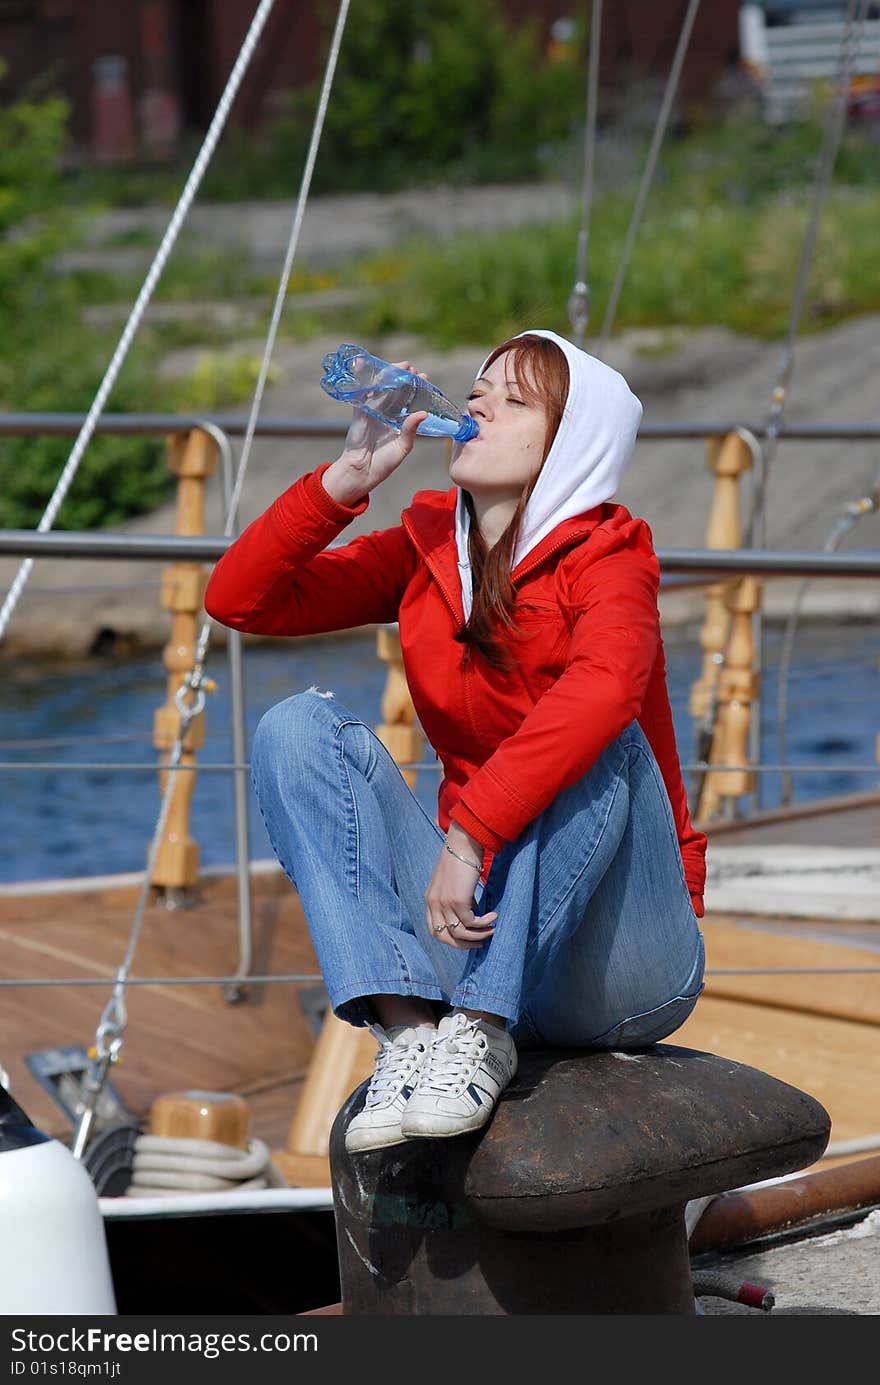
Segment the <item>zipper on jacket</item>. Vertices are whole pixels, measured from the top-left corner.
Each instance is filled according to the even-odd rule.
[[[572,546],[586,535],[581,534],[574,537],[570,535],[565,539],[560,541],[529,566],[523,567],[512,580],[516,584],[525,576],[538,567],[546,560],[567,546]],[[587,537],[593,531],[588,531]]]
[[[459,629],[459,615],[456,605],[435,565],[429,559],[412,528],[405,512],[401,517],[403,526],[435,582],[452,614],[456,629]]]
[[[471,695],[471,648],[470,644],[465,644],[461,661],[462,687],[463,699],[468,722],[474,735],[479,739],[479,734],[474,714],[473,703]]]

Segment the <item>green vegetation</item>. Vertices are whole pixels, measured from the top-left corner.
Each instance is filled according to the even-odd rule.
[[[817,122],[778,131],[741,116],[669,142],[658,171],[619,302],[615,327],[723,324],[737,331],[771,339],[787,328],[795,277],[811,206],[813,169],[822,134]],[[499,340],[525,322],[539,322],[563,332],[570,331],[566,305],[573,281],[579,218],[502,231],[417,240],[384,254],[359,260],[347,268],[351,283],[372,289],[355,325],[364,337],[402,330],[418,333],[437,345]],[[880,310],[880,261],[875,248],[880,214],[880,143],[857,131],[848,136],[842,149],[833,191],[824,211],[801,330],[817,330],[854,315]],[[601,327],[634,199],[635,186],[599,189],[590,218],[591,335]]]
[[[446,181],[456,187],[523,179],[561,178],[576,190],[582,164],[584,33],[551,61],[530,29],[510,30],[496,0],[363,0],[346,36],[312,192],[413,188]],[[154,227],[131,222],[73,268],[59,268],[59,255],[82,247],[91,218],[109,205],[173,204],[181,191],[195,149],[173,169],[61,172],[68,113],[63,102],[43,97],[18,101],[0,111],[0,295],[6,309],[0,347],[0,411],[84,411],[90,406],[159,237]],[[666,142],[619,306],[616,327],[721,325],[769,339],[785,331],[822,134],[821,117],[777,130],[745,109],[708,123],[693,113]],[[296,267],[281,332],[301,338],[320,330],[373,340],[392,330],[417,333],[436,345],[486,344],[535,321],[566,332],[578,226],[575,217],[520,229],[423,239],[329,268]],[[144,324],[106,407],[110,411],[219,409],[250,400],[257,367],[253,351],[235,345],[263,334],[277,277],[256,266],[245,248],[220,250],[185,231],[156,289],[155,300],[181,310]],[[815,330],[859,313],[879,311],[880,139],[858,128],[844,138],[818,247],[801,330]],[[161,440],[97,438],[90,444],[59,518],[60,527],[95,527],[154,509],[171,488]],[[640,114],[605,121],[600,132],[590,238],[591,336],[600,329],[650,135]],[[199,200],[280,197],[294,204],[316,101],[315,89],[298,95],[285,115],[257,138],[227,131]],[[0,439],[0,527],[37,524],[72,446],[72,439]],[[199,348],[183,378],[160,378],[162,355],[183,346]],[[219,322],[194,305],[208,301],[243,308]]]
[[[71,217],[63,210],[58,167],[66,132],[67,110],[63,102],[53,99],[38,101],[20,100],[0,111],[0,297],[5,305],[4,328],[0,342],[0,411],[84,411],[90,406],[109,356],[99,335],[84,328],[80,320],[80,297],[74,282],[51,272],[50,265],[71,237]],[[85,527],[116,522],[130,514],[156,507],[167,485],[158,445],[147,439],[115,440],[100,438],[86,451],[79,474],[59,516],[60,527]],[[72,445],[71,438],[5,438],[0,441],[0,526],[34,527],[43,512]],[[126,369],[108,406],[120,410],[145,407],[151,395],[142,360]]]
[[[133,301],[144,277],[91,271],[58,272],[56,258],[74,245],[86,224],[86,214],[72,215],[59,165],[69,119],[66,104],[56,99],[22,100],[0,109],[0,294],[5,310],[0,346],[0,412],[87,412],[120,336],[122,323],[97,329],[84,322],[84,310],[96,301]],[[164,351],[187,340],[204,341],[207,329],[174,322],[142,329],[106,405],[107,412],[168,411],[221,407],[251,397],[256,367],[250,356],[199,359],[190,378],[160,383],[157,366]],[[55,527],[81,529],[114,525],[131,516],[155,510],[172,488],[162,439],[96,437],[89,443]],[[71,437],[10,437],[0,439],[0,527],[36,527],[74,444]],[[193,246],[170,263],[157,298],[215,297],[267,288],[266,278],[257,276],[233,254],[198,253]],[[143,237],[128,238],[128,245],[146,245]],[[211,331],[214,347],[224,334]]]

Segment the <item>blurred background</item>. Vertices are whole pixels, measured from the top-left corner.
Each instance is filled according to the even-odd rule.
[[[449,363],[448,393],[465,387],[475,351],[532,321],[570,333],[567,311],[581,213],[590,5],[541,0],[354,0],[347,24],[283,323],[269,406],[274,412],[313,413],[284,383],[302,377],[296,343],[360,338],[377,347],[394,333],[427,353],[469,346],[466,370]],[[249,0],[0,0],[0,410],[86,410],[200,146],[257,5]],[[613,363],[640,371],[646,391],[702,382],[711,361],[728,380],[741,373],[744,354],[723,332],[754,344],[748,362],[785,331],[825,116],[836,73],[847,1],[769,0],[763,5],[715,0],[698,8],[658,165],[614,323]],[[307,149],[336,8],[277,0],[191,213],[108,405],[111,410],[226,409],[249,400]],[[601,322],[686,11],[687,0],[618,0],[604,7],[600,44],[597,146],[590,226],[591,334]],[[847,126],[816,254],[803,330],[809,335],[877,310],[880,299],[876,230],[880,179],[880,7],[870,4],[849,85]],[[169,495],[171,483],[158,442],[94,440],[56,523],[61,527],[99,527],[152,511]],[[35,525],[66,456],[65,439],[0,440],[0,526]],[[843,399],[836,384],[829,400],[858,415],[861,401]],[[696,330],[716,333],[682,358]]]

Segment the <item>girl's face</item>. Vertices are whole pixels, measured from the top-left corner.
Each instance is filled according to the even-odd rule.
[[[450,479],[464,489],[487,500],[518,499],[526,485],[538,474],[542,464],[547,423],[545,409],[542,403],[523,392],[512,372],[512,355],[509,351],[490,364],[476,382],[468,398],[468,409],[479,425],[479,434],[468,442],[454,446],[450,468]]]

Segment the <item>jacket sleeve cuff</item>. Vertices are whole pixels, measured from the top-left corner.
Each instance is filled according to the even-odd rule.
[[[455,822],[486,849],[494,853],[499,851],[505,845],[506,839],[500,836],[490,828],[470,811],[460,800],[451,811],[450,820]]]
[[[325,462],[305,477],[305,492],[308,499],[321,516],[337,524],[345,524],[364,513],[369,503],[369,493],[366,494],[352,506],[346,506],[335,500],[323,487],[322,478],[333,462]]]

